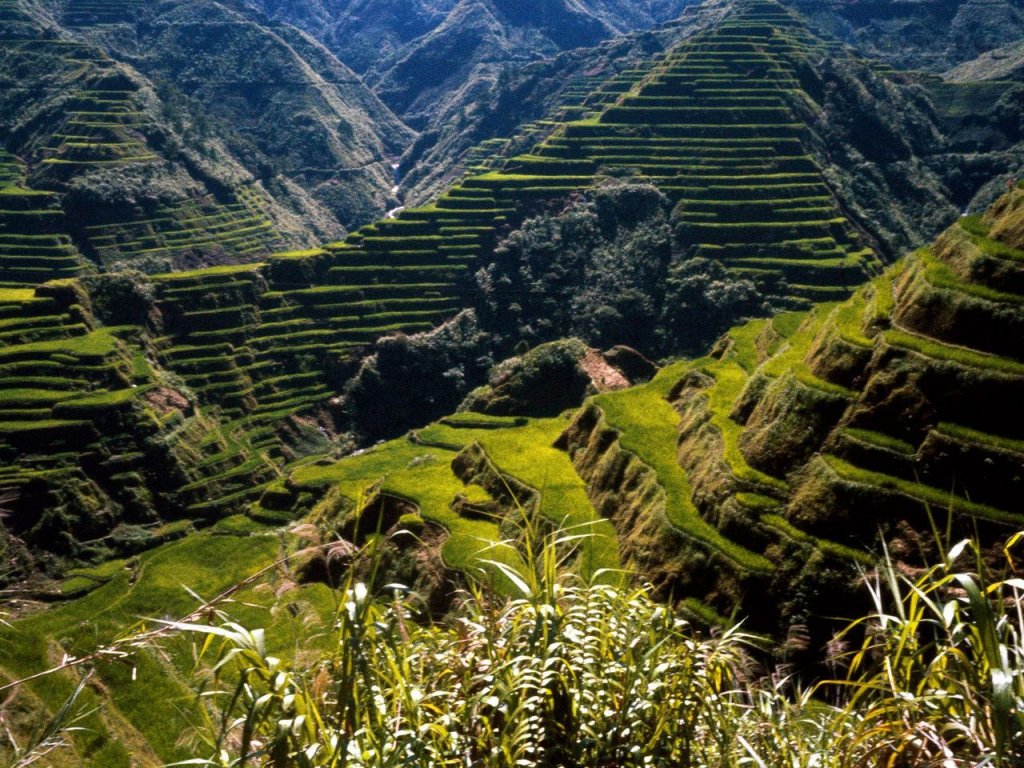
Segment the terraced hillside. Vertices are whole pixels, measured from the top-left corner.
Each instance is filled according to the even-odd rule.
[[[236,617],[275,627],[293,648],[312,642],[306,635],[332,609],[330,560],[306,549],[312,529],[358,543],[383,530],[395,548],[386,566],[415,579],[426,597],[450,590],[449,571],[485,568],[499,588],[509,585],[496,563],[521,568],[519,551],[512,548],[525,509],[543,530],[551,523],[595,535],[583,539],[574,563],[586,574],[623,562],[703,621],[724,622],[737,611],[747,628],[790,637],[788,660],[802,645],[816,655],[839,605],[848,605],[852,573],[881,530],[895,558],[912,564],[929,545],[929,506],[941,530],[948,509],[954,523],[1002,542],[1005,528],[1024,522],[1015,507],[1024,473],[1024,425],[1018,408],[1024,376],[1019,339],[1024,287],[1024,186],[1007,195],[984,217],[964,219],[928,248],[911,255],[848,299],[734,328],[708,356],[667,366],[647,385],[598,394],[577,411],[544,420],[461,413],[342,461],[304,460],[267,485],[249,515],[281,522],[320,498],[301,540],[238,517],[131,558],[73,572],[62,586],[69,602],[0,629],[7,646],[3,675],[26,675],[52,663],[47,653],[59,636],[67,653],[87,653],[142,614],[186,615],[196,603],[175,585],[183,581],[209,596],[259,570],[270,586],[239,592]],[[38,341],[19,340],[0,350],[6,397],[5,444],[20,437],[45,445],[45,413],[74,425],[84,441],[100,419],[122,413],[116,403],[145,401],[149,421],[165,420],[184,432],[203,429],[199,415],[186,418],[187,400],[167,389],[156,401],[158,370],[124,354],[130,348],[106,330],[74,329],[71,296],[53,288],[3,293],[0,313],[40,316]],[[192,663],[191,644],[170,642],[162,656],[140,655],[136,673],[163,696],[140,708],[128,669],[102,664],[99,671],[107,715],[92,718],[84,765],[130,766],[124,734],[154,762],[182,757],[181,747],[165,735],[183,715],[174,703],[189,694],[178,673]],[[126,434],[120,447],[89,447],[97,468],[146,476],[144,462]],[[13,727],[43,706],[56,707],[72,685],[68,677],[37,680]],[[12,471],[29,488],[61,460],[59,444]],[[88,398],[60,395],[52,384],[69,371],[104,388]],[[184,439],[179,451],[223,465],[229,448],[218,453]],[[129,552],[136,539],[124,531],[102,542]],[[289,610],[264,613],[270,595],[285,595]],[[221,278],[239,290],[250,278],[228,269]],[[181,533],[173,527],[147,531],[151,538]],[[292,553],[288,567],[274,560]]]
[[[38,288],[0,288],[0,491],[6,499],[5,540],[8,568],[49,569],[53,555],[85,560],[144,549],[170,536],[185,534],[191,522],[204,523],[258,495],[260,483],[274,477],[273,468],[241,437],[228,432],[198,409],[189,394],[151,363],[135,327],[98,327],[89,309],[89,296],[73,281],[55,281]]]
[[[19,160],[10,154],[0,151],[0,287],[32,286],[54,279],[76,277],[90,269],[70,240],[67,222],[57,194],[29,189],[24,186],[25,167]]]
[[[627,169],[652,179],[678,202],[685,238],[699,254],[725,261],[733,270],[772,284],[784,279],[788,287],[774,289],[774,293],[821,299],[842,294],[844,288],[857,284],[873,267],[874,261],[838,208],[804,142],[805,128],[798,123],[791,104],[801,91],[795,68],[799,60],[810,53],[811,42],[794,17],[775,3],[744,3],[738,12],[712,30],[681,45],[638,84],[593,119],[571,124],[528,157],[518,159],[523,169]]]
[[[142,0],[65,0],[63,10],[63,22],[69,26],[80,27],[125,23],[133,22],[143,4]]]
[[[350,355],[388,333],[413,333],[430,329],[459,310],[468,260],[456,244],[444,244],[450,255],[439,255],[442,237],[406,237],[402,253],[381,253],[375,243],[388,243],[393,222],[385,222],[362,236],[362,247],[339,245],[311,252],[279,254],[264,264],[161,275],[154,278],[167,335],[157,341],[163,363],[182,376],[204,402],[221,406],[228,417],[248,417],[266,425],[336,394],[353,370]],[[455,242],[466,248],[476,248],[478,233],[471,231]],[[409,232],[407,221],[400,231]]]
[[[333,543],[338,529],[359,545],[381,529],[389,548],[382,583],[399,578],[419,590],[426,610],[446,611],[459,580],[452,577],[452,569],[480,572],[499,590],[511,591],[512,583],[494,562],[525,575],[519,551],[500,541],[517,538],[523,509],[543,533],[552,525],[564,525],[583,537],[572,565],[583,574],[618,582],[618,563],[611,526],[596,515],[566,454],[549,446],[566,425],[565,419],[505,419],[473,415],[452,417],[420,431],[414,438],[394,441],[339,463],[316,462],[297,467],[286,482],[272,483],[250,516],[280,523],[298,499],[320,498],[333,487],[311,519]],[[333,621],[337,593],[328,587],[337,568],[328,550],[309,546],[310,524],[289,533],[236,516],[136,555],[73,570],[50,597],[58,603],[20,617],[15,629],[0,624],[5,651],[0,675],[4,680],[45,669],[49,652],[59,640],[70,654],[85,654],[118,636],[141,616],[186,616],[196,609],[195,594],[216,595],[247,579],[253,580],[237,594],[236,618],[281,632],[285,640],[269,639],[282,659],[322,646],[319,629]],[[102,707],[87,714],[88,738],[77,739],[68,754],[79,765],[101,768],[126,768],[139,763],[155,766],[189,757],[189,747],[170,735],[182,732],[191,716],[193,649],[189,640],[168,635],[159,653],[140,652],[134,673],[122,664],[97,664],[96,677],[103,685],[88,689],[84,700]],[[9,727],[17,734],[39,720],[41,709],[57,707],[74,679],[62,673],[22,687]]]
[[[120,72],[114,62],[97,54],[91,54],[95,57],[83,60],[95,66],[94,79],[81,89],[73,92],[69,101],[64,107],[64,124],[52,137],[52,143],[44,149],[42,163],[53,166],[63,176],[97,165],[143,163],[157,160],[157,156],[147,145],[143,132],[151,127],[149,118],[139,104],[138,86]],[[76,55],[91,56],[86,48]]]
[[[1024,364],[1018,339],[1023,321],[1024,188],[1007,195],[983,217],[963,219],[928,248],[912,254],[845,301],[734,328],[708,357],[667,367],[650,385],[593,399],[578,415],[562,439],[587,485],[594,505],[617,525],[624,561],[653,579],[667,595],[688,596],[697,612],[750,615],[752,626],[784,635],[789,624],[804,624],[821,641],[837,595],[848,587],[852,564],[877,543],[879,531],[899,558],[913,561],[933,546],[932,523],[944,530],[947,514],[959,533],[977,528],[989,541],[1002,541],[1006,532],[1024,522],[1018,506],[1024,469],[1024,423],[1015,404],[1024,393]]]
[[[430,206],[403,212],[396,226],[409,226],[415,237],[460,235],[468,226],[491,233],[530,201],[554,198],[588,186],[601,176],[629,174],[653,182],[678,202],[684,237],[694,254],[722,260],[738,274],[756,278],[768,294],[800,302],[844,296],[876,268],[877,263],[839,207],[806,143],[808,133],[794,109],[803,92],[795,70],[812,55],[822,56],[829,50],[809,36],[794,15],[772,1],[739,3],[736,12],[712,30],[689,39],[647,70],[627,70],[606,83],[589,103],[590,116],[565,124],[531,153],[510,159],[502,170],[469,177]],[[405,248],[398,237],[389,247],[398,252]]]
[[[305,494],[318,498],[330,487],[334,504],[344,497],[344,506],[355,514],[347,522],[346,535],[356,541],[378,529],[386,531],[397,525],[432,525],[446,531],[440,553],[447,568],[474,573],[484,568],[497,586],[510,586],[501,573],[484,561],[497,560],[519,570],[523,568],[521,553],[507,542],[525,543],[517,538],[516,525],[523,525],[522,516],[536,517],[534,524],[563,527],[582,537],[575,566],[584,574],[617,581],[618,575],[609,571],[602,576],[597,572],[620,567],[612,527],[597,516],[567,456],[551,446],[567,423],[564,417],[542,419],[506,418],[466,413],[458,414],[356,456],[331,464],[317,463],[297,467],[283,481],[270,486],[259,504],[271,508],[287,508]]]
[[[58,193],[71,228],[68,233],[83,255],[106,268],[130,267],[152,272],[255,260],[276,250],[338,239],[351,227],[374,219],[395,205],[391,164],[410,138],[410,133],[350,70],[293,28],[270,30],[238,7],[209,2],[149,4],[124,0],[62,0],[45,9],[30,0],[12,0],[4,4],[0,39],[0,145],[24,160],[29,187]],[[267,84],[287,81],[289,88],[267,88]]]
[[[270,202],[257,185],[243,185],[233,191],[234,202],[220,202],[211,195],[191,198],[156,207],[151,213],[141,209],[132,220],[89,225],[84,232],[85,248],[108,270],[129,267],[148,271],[169,269],[190,262],[206,262],[223,259],[232,261],[243,260],[270,252],[281,245],[281,240],[266,212]]]
[[[40,190],[32,200],[9,201],[20,210],[31,211],[33,202],[46,211],[47,223],[23,221],[21,226],[9,214],[0,226],[14,234],[59,235],[60,247],[72,244],[104,268],[130,267],[153,270],[177,268],[188,264],[246,260],[280,247],[283,241],[271,225],[268,213],[276,203],[254,182],[221,179],[215,169],[193,167],[191,174],[178,165],[186,156],[169,163],[167,145],[179,143],[159,112],[151,86],[130,69],[81,41],[43,38],[37,28],[34,36],[5,39],[0,77],[5,82],[4,99],[5,126],[0,126],[4,141],[20,148],[21,185]],[[38,269],[36,277],[26,274],[8,279],[34,285],[52,277],[69,276],[69,271]],[[39,254],[51,260],[57,253]]]

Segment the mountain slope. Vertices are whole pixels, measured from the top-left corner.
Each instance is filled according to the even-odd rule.
[[[946,80],[970,82],[993,80],[1024,80],[1024,42],[1017,42],[1009,45],[986,52],[977,58],[963,63],[948,71],[945,75]]]
[[[886,61],[897,67],[941,72],[957,64],[971,60],[985,52],[1024,38],[1024,4],[1017,0],[937,0],[933,2],[889,2],[885,0],[788,0],[788,4],[812,20],[818,30],[853,45],[866,55]]]
[[[357,72],[365,73],[387,58],[401,58],[405,48],[437,29],[457,4],[457,0],[332,0],[303,0],[288,2],[277,0],[245,0],[248,5],[261,11],[272,19],[286,22],[307,32],[323,43],[340,59]],[[678,16],[693,0],[579,0],[574,6],[599,20],[610,30],[619,33],[648,28]],[[579,47],[583,41],[573,44],[570,39],[568,47]]]
[[[165,2],[139,13],[133,27],[91,28],[78,33],[110,50],[157,83],[172,87],[200,105],[206,117],[229,127],[245,144],[238,150],[259,151],[265,164],[308,190],[347,227],[370,220],[387,210],[392,182],[391,159],[401,154],[411,137],[407,128],[365,87],[357,76],[315,41],[288,26],[268,27],[225,4],[203,2]]]
[[[0,138],[25,167],[26,183],[32,188],[59,193],[70,237],[87,257],[105,267],[130,266],[151,271],[251,259],[287,244],[306,244],[343,235],[343,223],[362,222],[382,213],[391,203],[390,156],[400,154],[409,132],[341,65],[309,40],[290,38],[288,30],[273,34],[215,4],[109,5],[107,15],[81,14],[71,5],[49,18],[21,3],[12,5],[0,33],[6,36],[0,72],[5,81]],[[218,70],[248,50],[263,49],[263,55],[238,70],[247,82],[293,82],[290,89],[263,90],[223,82]],[[212,41],[203,34],[220,36],[216,55],[194,51]],[[164,58],[153,52],[157,41],[168,47]]]
[[[527,6],[490,0],[461,0],[438,27],[400,52],[395,60],[380,64],[369,79],[378,95],[413,127],[423,128],[442,103],[462,87],[476,80],[492,78],[509,62],[535,60],[567,48],[591,46],[613,34],[609,27],[576,5],[565,0],[549,0]]]
[[[882,536],[896,557],[912,562],[931,547],[929,513],[952,516],[956,536],[976,528],[993,545],[1023,521],[1016,504],[1024,466],[1024,423],[1013,405],[1024,393],[1024,365],[1016,342],[1022,321],[1020,276],[1024,188],[1003,197],[984,217],[963,220],[928,248],[911,255],[842,304],[818,306],[808,315],[787,316],[734,329],[708,357],[662,370],[655,383],[630,394],[601,396],[582,411],[563,440],[599,508],[611,504],[625,558],[669,592],[699,596],[727,616],[736,607],[756,625],[784,635],[793,622],[810,627],[812,642],[824,642],[836,599],[853,577],[852,564]],[[653,472],[668,499],[624,497],[603,470],[624,450],[636,451],[637,472]],[[664,446],[639,442],[642,436],[669,442]],[[684,500],[672,496],[672,487],[686,490]],[[654,427],[647,414],[660,407]]]

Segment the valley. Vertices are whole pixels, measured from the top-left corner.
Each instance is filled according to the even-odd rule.
[[[468,587],[507,601],[544,582],[535,572],[545,539],[567,534],[555,555],[563,572],[608,590],[639,583],[701,631],[726,632],[737,623],[811,680],[840,624],[872,609],[851,587],[884,556],[908,574],[945,557],[942,541],[976,537],[979,563],[1003,562],[999,546],[1019,528],[1024,455],[1021,265],[1024,261],[1024,116],[1015,3],[949,3],[950,37],[927,46],[913,30],[931,18],[918,7],[892,17],[861,4],[732,0],[693,2],[361,2],[0,0],[0,534],[4,555],[0,679],[10,681],[68,664],[25,685],[0,711],[15,746],[75,690],[78,668],[92,670],[80,698],[85,728],[41,765],[155,766],[196,757],[198,745],[175,737],[195,730],[194,638],[150,620],[199,622],[223,610],[242,626],[266,627],[267,652],[295,664],[328,653],[349,579],[407,586],[418,601],[418,621],[446,624]]]

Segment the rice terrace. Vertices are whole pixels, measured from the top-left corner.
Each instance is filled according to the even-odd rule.
[[[66,768],[630,767],[943,768],[1024,765],[1024,91],[1024,1],[993,0],[0,0],[0,766]]]

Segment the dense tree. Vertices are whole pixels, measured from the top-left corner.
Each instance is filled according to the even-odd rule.
[[[531,344],[571,335],[603,348],[623,343],[659,357],[700,348],[741,317],[764,313],[764,301],[751,281],[738,278],[716,261],[691,257],[685,243],[673,237],[671,202],[652,185],[614,182],[572,199],[561,212],[543,214],[528,220],[499,245],[493,262],[476,275],[481,294],[479,311],[482,322],[505,347],[524,340]]]

